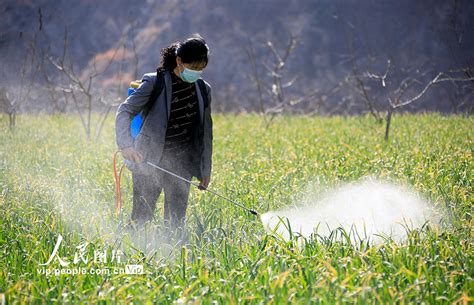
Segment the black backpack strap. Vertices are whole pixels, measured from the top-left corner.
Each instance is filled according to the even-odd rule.
[[[145,118],[156,100],[161,93],[165,85],[164,77],[164,73],[159,69],[157,69],[157,76],[151,93],[148,101],[145,107],[142,112],[142,117]]]
[[[208,107],[209,105],[209,101],[207,88],[203,80],[202,79],[198,79],[197,81],[202,95],[203,97],[204,104],[204,108]]]

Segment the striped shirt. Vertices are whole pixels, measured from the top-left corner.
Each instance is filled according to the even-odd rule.
[[[185,82],[171,71],[172,85],[172,91],[170,115],[166,133],[164,149],[168,151],[175,151],[177,152],[188,149],[192,146],[192,138],[193,132],[198,125],[199,113],[198,102],[194,83]]]

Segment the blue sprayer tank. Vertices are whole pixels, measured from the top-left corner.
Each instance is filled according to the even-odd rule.
[[[137,136],[141,128],[143,120],[141,114],[138,114],[132,119],[130,129],[131,127],[131,135],[134,140]],[[129,96],[140,86],[141,82],[142,81],[137,80],[136,81],[132,81],[129,88],[128,89],[128,96]]]

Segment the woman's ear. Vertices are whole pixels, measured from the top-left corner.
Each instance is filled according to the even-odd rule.
[[[177,65],[180,65],[182,62],[181,58],[178,56],[176,56],[176,61]]]

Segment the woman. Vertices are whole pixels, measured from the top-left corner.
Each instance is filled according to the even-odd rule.
[[[141,85],[119,106],[116,115],[116,136],[117,144],[127,162],[127,167],[132,171],[133,189],[133,204],[131,223],[140,226],[153,219],[157,199],[163,189],[165,195],[164,212],[165,224],[170,225],[172,229],[184,228],[190,185],[172,176],[146,164],[146,160],[191,181],[193,175],[200,180],[200,189],[208,188],[211,173],[212,147],[211,90],[210,84],[200,79],[203,69],[207,66],[209,49],[203,38],[198,35],[180,42],[176,42],[161,50],[161,63],[156,73],[148,73],[143,76]],[[130,126],[132,118],[146,108],[148,110],[140,131],[135,140],[131,137]],[[156,81],[162,81],[162,89],[154,102],[150,96]]]

